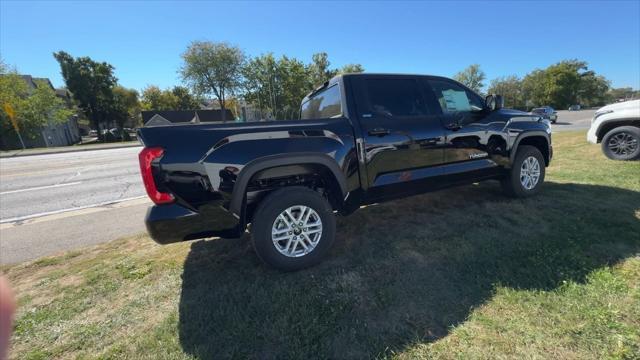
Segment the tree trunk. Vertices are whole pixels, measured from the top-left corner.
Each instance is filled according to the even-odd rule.
[[[226,114],[225,103],[224,98],[220,99],[219,98],[219,102],[221,110],[221,118],[223,123],[227,122],[226,121]]]

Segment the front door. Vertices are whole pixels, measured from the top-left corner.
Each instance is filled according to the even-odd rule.
[[[445,129],[444,162],[443,170],[445,175],[463,174],[467,176],[474,172],[480,172],[480,175],[498,166],[499,157],[493,156],[505,151],[506,139],[504,139],[504,130],[505,122],[496,115],[485,108],[484,100],[472,91],[451,80],[439,78],[428,79],[430,86],[442,112],[442,123]]]
[[[438,113],[427,106],[424,84],[412,77],[391,76],[361,78],[359,84],[358,117],[364,140],[364,155],[367,174],[368,194],[370,198],[392,198],[408,192],[421,181],[442,174],[439,166],[443,164],[444,129],[441,125]]]

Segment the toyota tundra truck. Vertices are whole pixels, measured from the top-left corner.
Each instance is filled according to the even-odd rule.
[[[139,156],[140,167],[145,188],[154,205],[149,208],[145,220],[149,234],[157,243],[164,244],[216,236],[228,238],[239,237],[249,228],[256,253],[268,265],[285,271],[298,270],[317,263],[328,253],[336,234],[336,215],[346,216],[362,206],[484,180],[498,180],[507,194],[514,197],[529,197],[539,192],[552,156],[551,132],[548,121],[536,115],[503,108],[501,95],[490,95],[484,98],[458,82],[444,77],[416,75],[374,74],[346,74],[332,78],[302,99],[299,119],[260,122],[180,124],[142,128],[137,132],[144,147]]]

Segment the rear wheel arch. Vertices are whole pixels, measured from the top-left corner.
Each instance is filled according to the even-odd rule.
[[[278,178],[285,180],[290,177],[302,176],[306,175],[321,176],[326,183],[331,195],[330,201],[333,208],[339,208],[347,194],[346,179],[335,160],[325,154],[285,154],[269,156],[255,160],[246,165],[238,175],[232,193],[229,208],[232,213],[240,217],[246,204],[247,190],[252,181]]]

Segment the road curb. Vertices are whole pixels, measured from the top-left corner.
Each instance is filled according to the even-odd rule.
[[[12,154],[6,154],[0,153],[0,158],[9,158],[42,155],[53,154],[68,153],[90,151],[115,149],[132,147],[136,147],[143,146],[138,142],[135,143],[118,145],[114,146],[95,147],[91,147],[91,145],[87,145],[86,147],[80,147],[72,149],[64,148],[59,150],[26,152],[26,153],[17,152]]]

